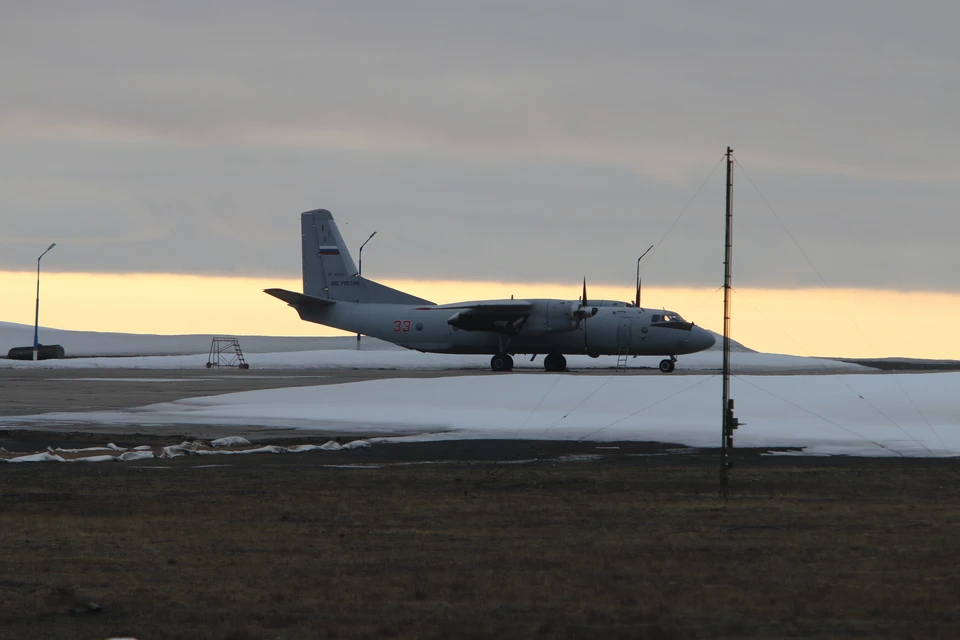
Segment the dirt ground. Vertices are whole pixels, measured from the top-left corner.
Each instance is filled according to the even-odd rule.
[[[672,452],[666,446],[620,443],[620,449],[599,449],[592,443],[463,442],[376,446],[366,450],[101,464],[2,464],[0,472],[0,638],[104,638],[124,635],[145,638],[580,638],[849,637],[960,638],[960,518],[957,461],[945,460],[799,458],[738,452],[727,502],[718,497],[718,464],[714,452]]]

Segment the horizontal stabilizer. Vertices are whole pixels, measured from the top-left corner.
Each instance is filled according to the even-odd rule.
[[[296,308],[321,307],[325,308],[335,304],[334,300],[319,298],[279,288],[272,288],[270,289],[265,289],[264,292],[281,300]]]

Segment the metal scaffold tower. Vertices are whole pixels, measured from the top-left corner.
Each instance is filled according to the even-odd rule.
[[[213,337],[206,365],[207,368],[226,366],[224,367],[237,367],[241,370],[245,370],[249,369],[249,364],[245,362],[238,339],[234,337]]]

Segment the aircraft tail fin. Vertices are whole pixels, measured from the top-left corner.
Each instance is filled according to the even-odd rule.
[[[360,276],[334,219],[328,210],[319,209],[301,214],[303,290],[304,294],[312,298],[364,303],[409,304],[434,304],[428,301],[366,279]]]

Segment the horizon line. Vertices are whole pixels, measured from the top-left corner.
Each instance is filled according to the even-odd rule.
[[[40,276],[130,277],[241,280],[267,280],[273,278],[280,280],[300,280],[300,274],[276,275],[242,275],[218,273],[186,273],[155,271],[64,271],[46,268]],[[821,284],[817,285],[763,284],[748,284],[731,287],[735,292],[738,288],[759,291],[831,291],[835,292],[852,291],[868,291],[905,294],[960,295],[960,291],[926,288],[907,288],[883,285],[841,285]],[[581,282],[484,278],[448,278],[406,276],[371,279],[378,282],[435,284],[466,283],[474,285],[491,285],[563,287],[571,286],[579,289]],[[692,290],[709,289],[722,290],[722,285],[716,287],[710,284],[674,283],[670,284],[644,284],[644,288]],[[633,291],[637,283],[624,284],[603,280],[596,280],[592,282],[588,278],[588,286],[623,288]],[[0,275],[36,275],[36,270],[0,269]]]

